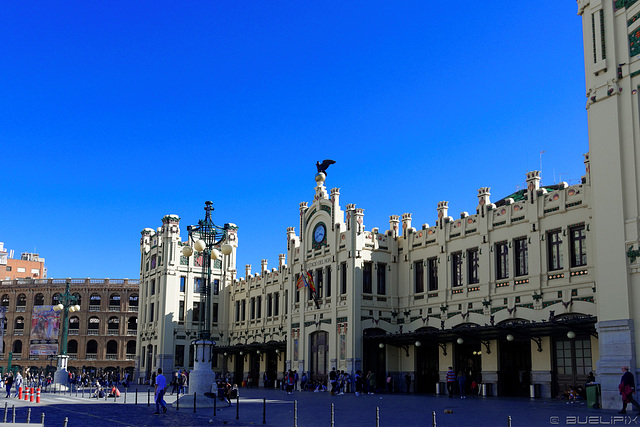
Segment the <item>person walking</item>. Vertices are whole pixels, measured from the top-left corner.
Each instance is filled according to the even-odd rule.
[[[158,368],[158,374],[155,378],[155,396],[156,410],[155,414],[160,414],[160,406],[162,407],[163,413],[166,413],[167,411],[166,403],[163,398],[165,393],[166,385],[167,387],[166,379],[162,373],[162,368]]]
[[[19,388],[22,387],[23,383],[23,378],[20,371],[18,371],[14,381],[15,387],[15,392],[14,397],[18,397],[19,392]]]
[[[5,380],[5,385],[7,394],[6,394],[5,398],[9,398],[11,394],[11,388],[14,380],[13,375],[10,371],[9,373]]]
[[[629,370],[629,366],[623,366],[622,369],[623,374],[619,386],[620,393],[622,397],[623,406],[621,411],[618,412],[621,414],[626,414],[626,408],[628,403],[632,403],[636,411],[640,412],[640,406],[637,401],[633,398],[633,394],[635,391],[635,383],[633,374]]]
[[[463,370],[459,371],[458,376],[457,378],[460,392],[461,399],[466,399],[466,376]]]
[[[446,375],[447,387],[449,398],[452,398],[453,396],[456,379],[456,375],[454,371],[452,366],[448,366],[448,370]]]

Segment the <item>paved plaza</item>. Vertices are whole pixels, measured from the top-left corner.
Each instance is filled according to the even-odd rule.
[[[154,415],[155,409],[151,388],[151,405],[147,407],[147,386],[138,386],[138,405],[135,404],[135,392],[129,392],[124,403],[124,394],[116,401],[83,397],[81,393],[69,395],[45,393],[40,404],[8,399],[8,422],[12,420],[12,405],[15,405],[16,423],[26,423],[27,411],[31,407],[31,423],[35,425],[45,413],[45,426],[62,426],[68,417],[68,427],[133,426],[194,426],[223,425],[234,426],[263,425],[263,399],[266,399],[266,426],[294,426],[294,401],[297,401],[297,425],[301,427],[312,426],[331,426],[331,404],[334,403],[334,426],[376,426],[376,408],[379,408],[379,426],[432,426],[432,414],[435,410],[437,426],[507,426],[510,415],[512,426],[590,425],[640,425],[640,417],[636,418],[634,413],[624,416],[615,411],[589,409],[584,402],[571,403],[550,399],[507,398],[470,396],[466,398],[413,394],[353,395],[332,396],[328,393],[298,392],[288,395],[281,391],[256,388],[240,390],[239,420],[236,420],[237,403],[230,407],[221,401],[217,408],[217,415],[213,417],[213,408],[196,408],[195,414],[192,405],[175,408],[176,396],[167,395],[166,400],[170,408],[165,415]],[[4,416],[4,409],[0,413],[0,422]]]

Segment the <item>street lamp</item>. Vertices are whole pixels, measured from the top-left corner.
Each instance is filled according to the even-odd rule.
[[[79,311],[81,306],[77,305],[78,298],[70,293],[71,278],[66,279],[65,292],[59,296],[59,304],[53,306],[53,310],[57,312],[62,312],[62,317],[61,321],[62,325],[62,334],[57,359],[57,369],[54,375],[54,382],[60,386],[64,386],[68,381],[68,374],[67,370],[68,358],[67,352],[68,330],[68,313]]]
[[[212,262],[220,258],[220,249],[224,255],[230,255],[233,249],[231,245],[222,243],[228,239],[228,231],[235,227],[231,224],[225,224],[223,228],[212,223],[211,213],[214,209],[211,201],[205,201],[205,220],[198,220],[198,225],[187,226],[189,241],[193,242],[193,246],[184,246],[181,253],[188,258],[195,252],[202,254],[202,279],[203,285],[200,290],[203,316],[200,316],[198,338],[191,342],[195,349],[194,368],[190,383],[190,389],[199,396],[204,396],[204,392],[210,392],[211,385],[215,379],[215,375],[211,369],[212,349],[216,344],[211,338],[211,276]]]

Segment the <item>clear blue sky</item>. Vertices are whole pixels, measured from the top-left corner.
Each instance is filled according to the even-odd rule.
[[[490,186],[494,202],[522,187],[527,170],[538,169],[542,150],[543,185],[563,180],[575,184],[584,173],[583,155],[588,146],[581,22],[574,0],[513,1],[465,2],[456,7],[450,2],[421,1],[385,2],[216,1],[200,2],[120,1],[5,2],[0,20],[0,141],[2,166],[0,241],[17,253],[35,250],[45,258],[50,277],[139,278],[139,237],[143,227],[159,228],[164,214],[179,214],[182,234],[203,215],[204,200],[214,201],[214,223],[234,222],[239,226],[238,271],[243,277],[245,263],[258,270],[263,257],[275,268],[279,253],[286,252],[286,226],[298,226],[300,201],[313,202],[315,162],[330,157],[338,162],[328,169],[327,188],[340,187],[342,207],[350,202],[365,210],[365,227],[387,229],[389,215],[411,212],[415,226],[436,221],[436,202],[448,199],[451,217],[476,208],[478,187]]]

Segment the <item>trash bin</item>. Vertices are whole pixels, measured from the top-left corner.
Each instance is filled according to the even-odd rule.
[[[480,385],[481,389],[481,395],[484,396],[492,396],[492,384],[490,383],[484,383]]]
[[[436,391],[436,395],[446,394],[446,384],[443,382],[439,382],[435,384],[436,388],[435,393]]]
[[[530,397],[533,398],[541,398],[541,385],[539,384],[531,384],[530,387]]]
[[[587,404],[588,408],[595,409],[601,408],[600,407],[601,384],[587,384],[586,386]]]

